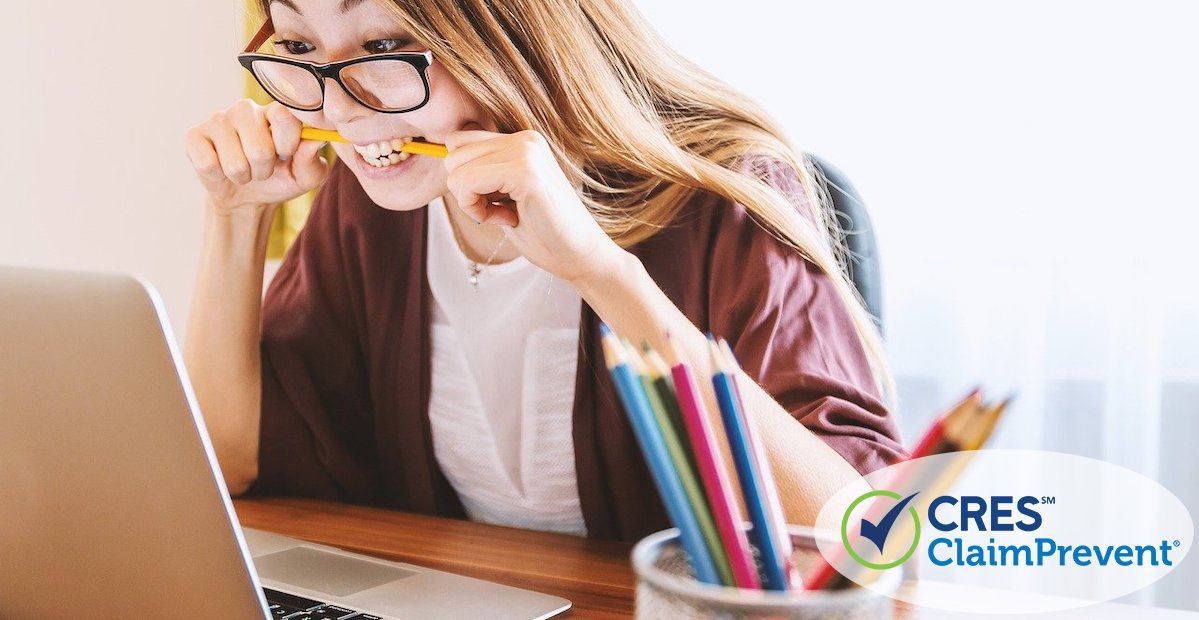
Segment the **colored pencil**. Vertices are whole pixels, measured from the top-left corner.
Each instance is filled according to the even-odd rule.
[[[773,527],[772,537],[786,587],[790,588],[799,577],[792,569],[793,546],[776,484],[763,442],[756,426],[749,420],[741,387],[741,369],[729,344],[722,338],[717,340],[717,345],[725,362],[725,366],[735,397],[738,412],[745,425],[751,453],[754,457],[762,483],[768,522]]]
[[[739,405],[737,392],[731,376],[732,371],[715,341],[710,337],[709,345],[713,372],[712,380],[729,445],[752,526],[749,537],[754,541],[759,552],[763,582],[767,590],[787,590],[790,579],[784,568],[789,565],[790,558],[780,557],[781,542],[777,538],[786,535],[786,531],[779,533],[772,517],[766,486],[750,434],[750,427]]]
[[[634,374],[625,347],[606,325],[601,325],[602,341],[606,365],[612,375],[619,395],[624,405],[640,447],[669,517],[678,529],[681,544],[699,581],[716,585],[722,584],[696,516],[690,505],[680,477],[672,462],[671,457],[642,383]]]
[[[674,430],[691,471],[697,471],[696,463],[693,448],[687,438],[687,434],[669,367],[658,352],[649,347],[648,343],[643,343],[641,354],[647,368],[650,378],[664,405],[671,425]]]
[[[910,454],[909,460],[960,449],[961,448],[945,437],[961,437],[962,431],[977,414],[982,407],[982,400],[980,388],[975,388],[964,398],[952,407],[932,424]]]
[[[431,143],[413,141],[406,143],[400,148],[400,152],[443,158],[447,156],[448,150],[444,145]],[[316,140],[330,142],[350,143],[337,131],[305,126],[301,130],[301,140]]]
[[[679,478],[688,501],[703,536],[705,545],[722,584],[730,587],[735,585],[727,557],[722,546],[709,508],[693,466],[689,463],[683,448],[685,444],[685,435],[679,435],[669,413],[670,404],[676,400],[668,387],[666,394],[659,390],[650,367],[635,348],[625,341],[629,360],[634,371],[640,380],[653,412],[655,421],[663,439],[675,471]]]
[[[1010,396],[980,412],[978,421],[970,428],[964,430],[962,444],[964,450],[977,450],[986,442],[993,433],[1000,419],[1014,397]]]
[[[720,452],[716,432],[713,428],[694,377],[668,333],[665,353],[669,364],[682,419],[688,435],[698,470],[736,585],[741,588],[760,589],[761,583],[738,508],[734,489]]]

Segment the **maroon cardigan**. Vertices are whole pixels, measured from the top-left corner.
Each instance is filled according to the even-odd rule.
[[[253,493],[306,496],[446,516],[465,517],[463,507],[435,460],[428,414],[431,381],[430,292],[426,277],[426,209],[397,213],[375,206],[345,164],[338,163],[323,187],[305,227],[274,279],[264,301],[262,340],[262,413],[259,474]],[[879,397],[849,315],[826,275],[765,232],[741,206],[702,191],[671,225],[628,251],[640,258],[651,277],[698,329],[726,337],[747,373],[791,413],[863,473],[897,461],[903,454],[896,427]],[[590,537],[632,541],[670,525],[604,364],[595,312],[583,303],[573,414],[573,438],[581,508]],[[768,177],[778,187],[793,194],[799,183],[793,172],[776,165]]]

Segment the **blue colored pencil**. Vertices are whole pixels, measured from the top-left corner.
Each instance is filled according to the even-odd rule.
[[[780,532],[771,514],[769,497],[765,481],[756,458],[748,424],[740,405],[732,375],[733,370],[714,340],[710,337],[710,349],[713,373],[712,380],[734,464],[737,471],[746,507],[753,527],[749,534],[760,554],[763,582],[766,590],[788,590],[790,557],[783,558],[780,552],[783,547],[781,536],[787,536],[787,531]]]
[[[607,326],[601,324],[602,341],[606,364],[613,377],[619,395],[629,416],[634,432],[670,519],[680,531],[680,540],[699,581],[715,585],[722,585],[695,515],[690,506],[679,475],[674,467],[641,382],[630,368],[623,346]]]
[[[744,398],[741,390],[740,367],[728,342],[721,337],[718,346],[728,364],[730,381],[741,417],[745,421],[750,450],[754,457],[762,483],[768,519],[773,526],[774,539],[783,574],[789,576],[793,574],[792,557],[794,550],[775,480],[760,436],[755,426],[749,422],[745,412]],[[795,582],[797,577],[787,581],[789,587],[800,585]]]

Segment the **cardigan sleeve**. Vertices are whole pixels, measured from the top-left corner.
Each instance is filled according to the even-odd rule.
[[[782,406],[863,474],[896,462],[906,456],[894,421],[879,396],[867,357],[848,310],[828,276],[794,250],[781,243],[760,226],[743,205],[735,204],[720,210],[714,228],[709,259],[710,321],[714,333],[727,339],[744,370]],[[812,212],[803,195],[796,172],[776,162],[765,172],[767,181],[789,198],[804,217],[812,220]]]
[[[338,219],[340,186],[349,171],[339,164],[321,189],[308,220],[271,283],[263,304],[261,341],[262,399],[258,478],[252,490],[257,493],[307,496],[333,500],[350,500],[373,495],[377,477],[370,461],[373,450],[369,442],[370,402],[366,370],[356,331],[354,281],[345,274]]]

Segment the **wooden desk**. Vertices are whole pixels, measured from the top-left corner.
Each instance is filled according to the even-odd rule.
[[[625,618],[632,617],[635,579],[629,560],[632,544],[590,540],[578,537],[494,526],[464,521],[310,500],[253,498],[233,501],[242,525],[396,561],[400,561],[560,596],[573,602],[570,618]],[[1054,614],[1037,614],[1036,618],[1104,619],[1143,618],[1179,620],[1199,617],[1194,613],[1114,604],[1105,604]],[[1011,618],[1007,616],[964,614],[919,608],[897,601],[895,608],[895,620],[936,620],[992,618]],[[941,584],[942,593],[953,596],[958,587]]]
[[[635,579],[629,560],[631,544],[590,540],[573,536],[514,529],[471,522],[309,500],[273,498],[235,499],[235,508],[242,525],[396,561],[401,561],[559,596],[573,602],[571,618],[627,618],[632,616]]]

